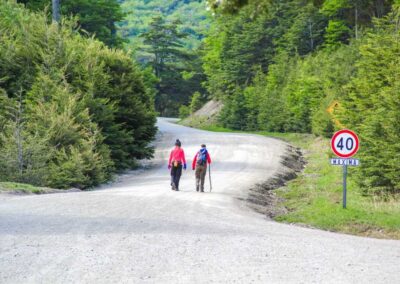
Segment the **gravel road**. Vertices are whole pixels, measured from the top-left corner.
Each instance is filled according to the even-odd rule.
[[[211,133],[175,125],[161,118],[158,123],[160,131],[156,144],[156,157],[148,165],[149,169],[137,171],[120,177],[119,181],[95,191],[52,194],[37,196],[0,196],[0,283],[400,283],[400,241],[379,240],[332,233],[282,224],[267,220],[263,215],[254,212],[238,199],[246,197],[246,190],[255,183],[264,181],[280,171],[280,158],[287,146],[281,141],[252,135]],[[194,173],[190,170],[184,172],[181,184],[181,192],[174,192],[169,189],[169,178],[166,162],[170,150],[176,138],[180,138],[190,163],[200,143],[206,143],[214,161],[212,166],[213,193],[194,193]]]

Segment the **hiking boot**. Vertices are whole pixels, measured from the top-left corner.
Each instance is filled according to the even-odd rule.
[[[177,189],[174,183],[172,183],[172,188],[171,189],[175,191],[177,190]]]

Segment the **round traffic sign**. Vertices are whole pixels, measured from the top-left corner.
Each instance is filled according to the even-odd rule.
[[[359,141],[358,137],[354,132],[350,130],[345,129],[339,131],[334,134],[331,140],[331,147],[334,153],[338,156],[344,158],[348,158],[354,155],[355,155],[359,148]]]

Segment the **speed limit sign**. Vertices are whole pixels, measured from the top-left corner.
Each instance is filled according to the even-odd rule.
[[[351,157],[356,154],[359,148],[359,141],[358,137],[354,132],[350,130],[345,129],[339,131],[334,134],[331,140],[331,147],[334,153],[338,156],[342,158],[347,158]]]
[[[343,159],[337,158],[339,159],[332,159],[334,163],[332,164],[336,164],[338,163],[343,165],[343,208],[346,208],[347,200],[347,169],[348,165],[358,165],[359,160],[355,159],[347,159],[356,154],[359,148],[359,141],[358,137],[354,132],[350,130],[345,129],[339,131],[334,134],[331,140],[331,148],[335,154]]]

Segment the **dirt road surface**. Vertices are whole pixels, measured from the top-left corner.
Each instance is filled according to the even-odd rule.
[[[280,158],[287,146],[281,141],[257,136],[236,134],[210,133],[178,126],[159,119],[160,133],[156,143],[157,153],[148,170],[141,170],[121,177],[118,182],[95,191],[66,193],[37,196],[0,196],[0,283],[400,283],[400,241],[370,239],[332,233],[273,222],[254,212],[237,198],[246,197],[246,190],[255,183],[264,181],[280,170]],[[200,143],[206,143],[214,161],[212,166],[213,193],[194,193],[194,175],[190,168],[183,175],[180,193],[169,190],[169,178],[166,159],[176,138],[180,138],[190,163]]]

